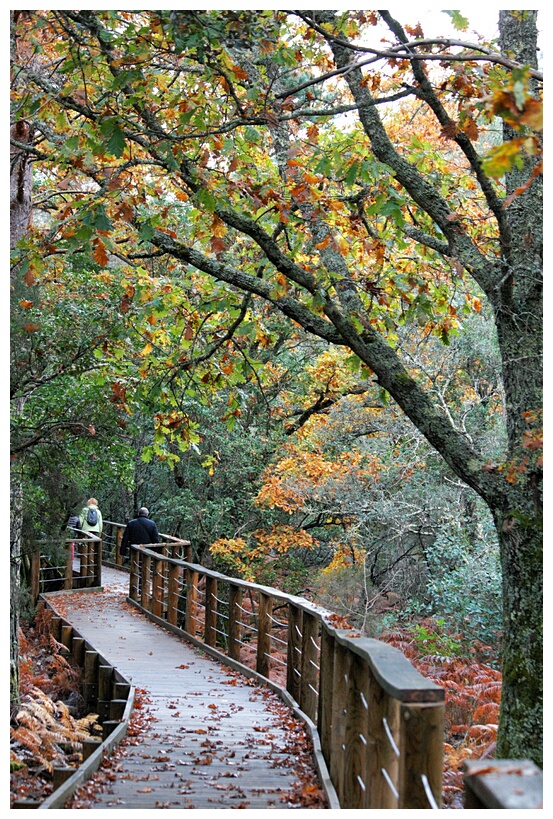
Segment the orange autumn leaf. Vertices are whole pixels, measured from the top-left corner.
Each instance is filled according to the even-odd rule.
[[[93,243],[94,247],[93,258],[101,267],[105,267],[107,264],[109,259],[107,251],[105,246],[103,242],[98,238],[96,238]]]
[[[330,244],[331,238],[332,237],[328,236],[325,239],[315,245],[315,249],[321,250],[325,248]]]

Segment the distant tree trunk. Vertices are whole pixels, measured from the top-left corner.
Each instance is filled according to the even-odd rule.
[[[19,631],[20,609],[20,575],[22,524],[22,483],[17,470],[12,468],[10,479],[10,712],[17,708],[19,701]]]
[[[15,463],[10,470],[10,710],[16,708],[19,702],[19,638],[21,541],[23,518],[22,485],[19,463]],[[29,156],[24,150],[12,144],[10,148],[10,249],[27,233],[30,224],[32,205],[32,168]],[[20,120],[10,125],[10,139],[23,144],[30,142],[31,136],[28,124]],[[10,11],[11,33],[11,56],[13,64],[17,46],[15,27],[19,12]],[[21,412],[23,399],[17,399],[18,403],[12,410],[16,413]],[[13,269],[11,275],[15,275],[18,269]]]
[[[32,204],[31,192],[32,170],[28,155],[22,150],[13,145],[10,149],[10,247],[13,247],[26,232],[30,224]],[[28,143],[30,135],[29,125],[23,121],[18,121],[10,127],[10,136],[12,140],[21,143]]]

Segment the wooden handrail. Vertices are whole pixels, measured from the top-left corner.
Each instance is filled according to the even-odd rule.
[[[465,789],[464,809],[543,809],[543,773],[531,760],[501,760],[466,760],[463,765]]]
[[[335,614],[305,599],[268,587],[223,574],[200,565],[165,555],[156,547],[131,547],[129,600],[157,621],[181,633],[227,663],[264,678],[276,687],[275,679],[318,730],[322,752],[342,808],[441,808],[444,725],[444,689],[420,675],[399,650],[350,628],[343,628]],[[255,648],[255,661],[245,658]]]

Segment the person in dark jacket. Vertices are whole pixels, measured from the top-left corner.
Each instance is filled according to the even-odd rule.
[[[159,543],[160,539],[157,527],[154,521],[149,518],[149,510],[145,507],[141,507],[138,511],[138,516],[128,522],[124,532],[121,544],[121,555],[124,556],[128,555],[130,545],[145,545]]]

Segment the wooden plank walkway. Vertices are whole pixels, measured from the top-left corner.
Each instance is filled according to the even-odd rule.
[[[149,621],[126,601],[128,574],[103,567],[104,592],[78,592],[57,596],[52,602],[60,614],[141,692],[148,703],[149,723],[138,744],[125,743],[117,752],[117,761],[101,786],[87,788],[85,808],[122,809],[197,808],[201,809],[238,808],[250,809],[327,808],[309,753],[310,742],[302,726],[276,694],[210,658],[184,640]]]

